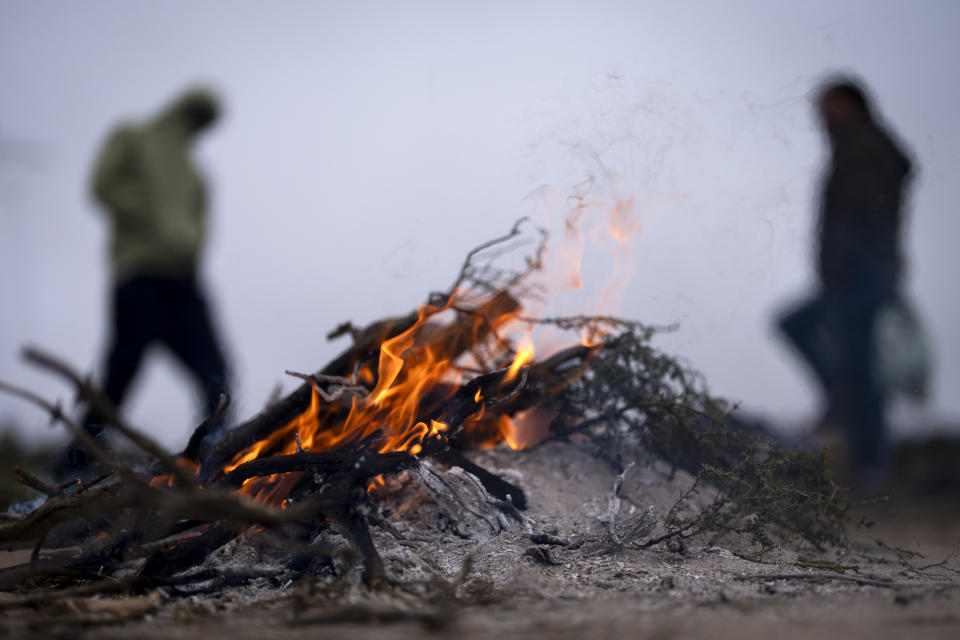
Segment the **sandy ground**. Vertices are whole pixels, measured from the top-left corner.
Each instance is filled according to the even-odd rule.
[[[511,474],[528,490],[528,530],[518,525],[503,532],[460,537],[426,523],[437,506],[421,497],[403,514],[390,518],[407,539],[401,542],[381,531],[374,535],[394,585],[372,595],[360,584],[355,570],[332,587],[312,588],[283,581],[283,568],[245,544],[230,544],[209,562],[224,568],[254,565],[277,572],[276,580],[263,580],[216,597],[166,598],[162,592],[129,599],[119,612],[101,612],[85,601],[37,611],[15,610],[4,613],[0,633],[7,637],[260,639],[265,638],[559,638],[814,638],[960,638],[960,558],[951,558],[944,567],[919,568],[938,563],[960,547],[960,505],[955,495],[892,495],[890,500],[861,508],[855,518],[877,523],[863,530],[845,562],[859,568],[842,574],[796,565],[804,557],[787,553],[767,563],[749,562],[722,546],[703,546],[686,550],[613,548],[602,542],[614,473],[604,464],[571,445],[555,443],[524,454],[501,450],[481,454],[484,465]],[[656,468],[638,470],[623,483],[630,497],[621,507],[621,518],[651,506],[661,515],[689,479],[679,474],[671,480]],[[452,579],[469,556],[473,567],[447,600],[418,595],[431,576]],[[532,544],[529,529],[580,542],[569,546]],[[874,537],[920,555],[901,558],[876,546]],[[0,558],[4,565],[22,561],[22,552]]]

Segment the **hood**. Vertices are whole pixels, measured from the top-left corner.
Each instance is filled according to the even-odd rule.
[[[175,126],[189,135],[193,135],[211,126],[216,120],[220,114],[219,102],[213,91],[205,87],[191,87],[178,97],[158,116],[157,120],[165,124]]]

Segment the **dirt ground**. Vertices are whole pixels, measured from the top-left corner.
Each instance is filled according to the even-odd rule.
[[[480,454],[483,465],[514,477],[528,491],[527,525],[489,535],[455,535],[426,522],[438,506],[423,498],[390,519],[405,539],[375,530],[375,541],[383,556],[393,585],[372,594],[362,586],[356,569],[333,584],[294,583],[284,579],[284,567],[243,542],[225,546],[207,565],[225,568],[254,565],[277,574],[216,596],[171,597],[162,591],[114,601],[113,608],[78,599],[52,608],[0,610],[0,636],[60,638],[193,638],[242,640],[268,638],[452,638],[465,639],[662,638],[704,637],[717,638],[960,638],[960,558],[949,555],[960,548],[960,501],[954,491],[891,491],[889,499],[858,508],[854,521],[876,523],[861,530],[844,563],[856,567],[840,572],[808,566],[817,559],[787,552],[764,563],[747,560],[723,546],[640,550],[603,543],[614,475],[607,465],[569,444],[554,443],[523,454],[500,449]],[[653,466],[623,479],[628,498],[617,512],[623,518],[645,511],[662,515],[689,479],[679,474],[671,478]],[[453,581],[469,556],[473,566],[443,599],[422,585],[438,577]],[[550,534],[573,544],[536,544],[529,532]],[[23,560],[23,551],[0,558],[6,566]],[[896,554],[876,544],[875,538],[903,550]]]

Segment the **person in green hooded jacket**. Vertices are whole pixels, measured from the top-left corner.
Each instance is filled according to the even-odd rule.
[[[227,366],[197,275],[206,229],[206,196],[203,180],[190,157],[191,143],[217,120],[219,110],[216,98],[205,89],[190,89],[152,119],[142,124],[124,124],[116,128],[108,137],[97,159],[92,181],[93,195],[106,212],[111,230],[110,253],[114,292],[111,300],[112,332],[102,390],[115,406],[121,405],[149,345],[158,342],[166,345],[192,373],[202,391],[207,415],[213,414],[222,396],[229,391]],[[61,475],[74,475],[88,464],[85,451],[74,443],[55,466]],[[96,437],[104,430],[101,416],[89,411],[83,422],[85,430]]]

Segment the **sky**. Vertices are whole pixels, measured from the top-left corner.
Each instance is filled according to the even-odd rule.
[[[628,259],[632,279],[623,288],[617,313],[654,324],[679,324],[657,344],[703,371],[712,390],[747,409],[798,429],[816,416],[819,401],[810,380],[771,328],[774,316],[812,288],[812,238],[819,174],[827,153],[810,108],[811,93],[828,73],[853,72],[866,81],[885,120],[913,154],[919,173],[910,198],[907,289],[935,346],[934,396],[926,405],[898,412],[898,431],[960,422],[960,306],[956,298],[960,133],[957,125],[960,4],[951,1],[503,2],[193,2],[0,0],[0,378],[70,403],[70,390],[20,360],[23,345],[38,345],[99,376],[107,336],[109,283],[106,221],[89,194],[89,177],[98,148],[113,125],[147,120],[190,83],[215,86],[225,104],[225,118],[199,143],[195,155],[211,187],[210,237],[202,273],[235,371],[235,408],[240,419],[256,413],[279,383],[285,391],[298,385],[283,370],[316,371],[347,345],[325,340],[326,332],[347,319],[359,324],[407,312],[453,280],[468,249],[507,230],[519,216],[535,215],[560,229],[573,195],[598,203],[586,211],[588,229],[618,203],[631,202],[637,225],[627,254],[612,256],[603,240],[588,233],[583,292],[565,311],[591,311],[576,304],[596,304],[616,262]],[[126,406],[130,419],[174,449],[183,445],[200,416],[196,395],[171,358],[159,349],[148,361]],[[33,407],[0,395],[0,423],[38,440],[66,438]]]

